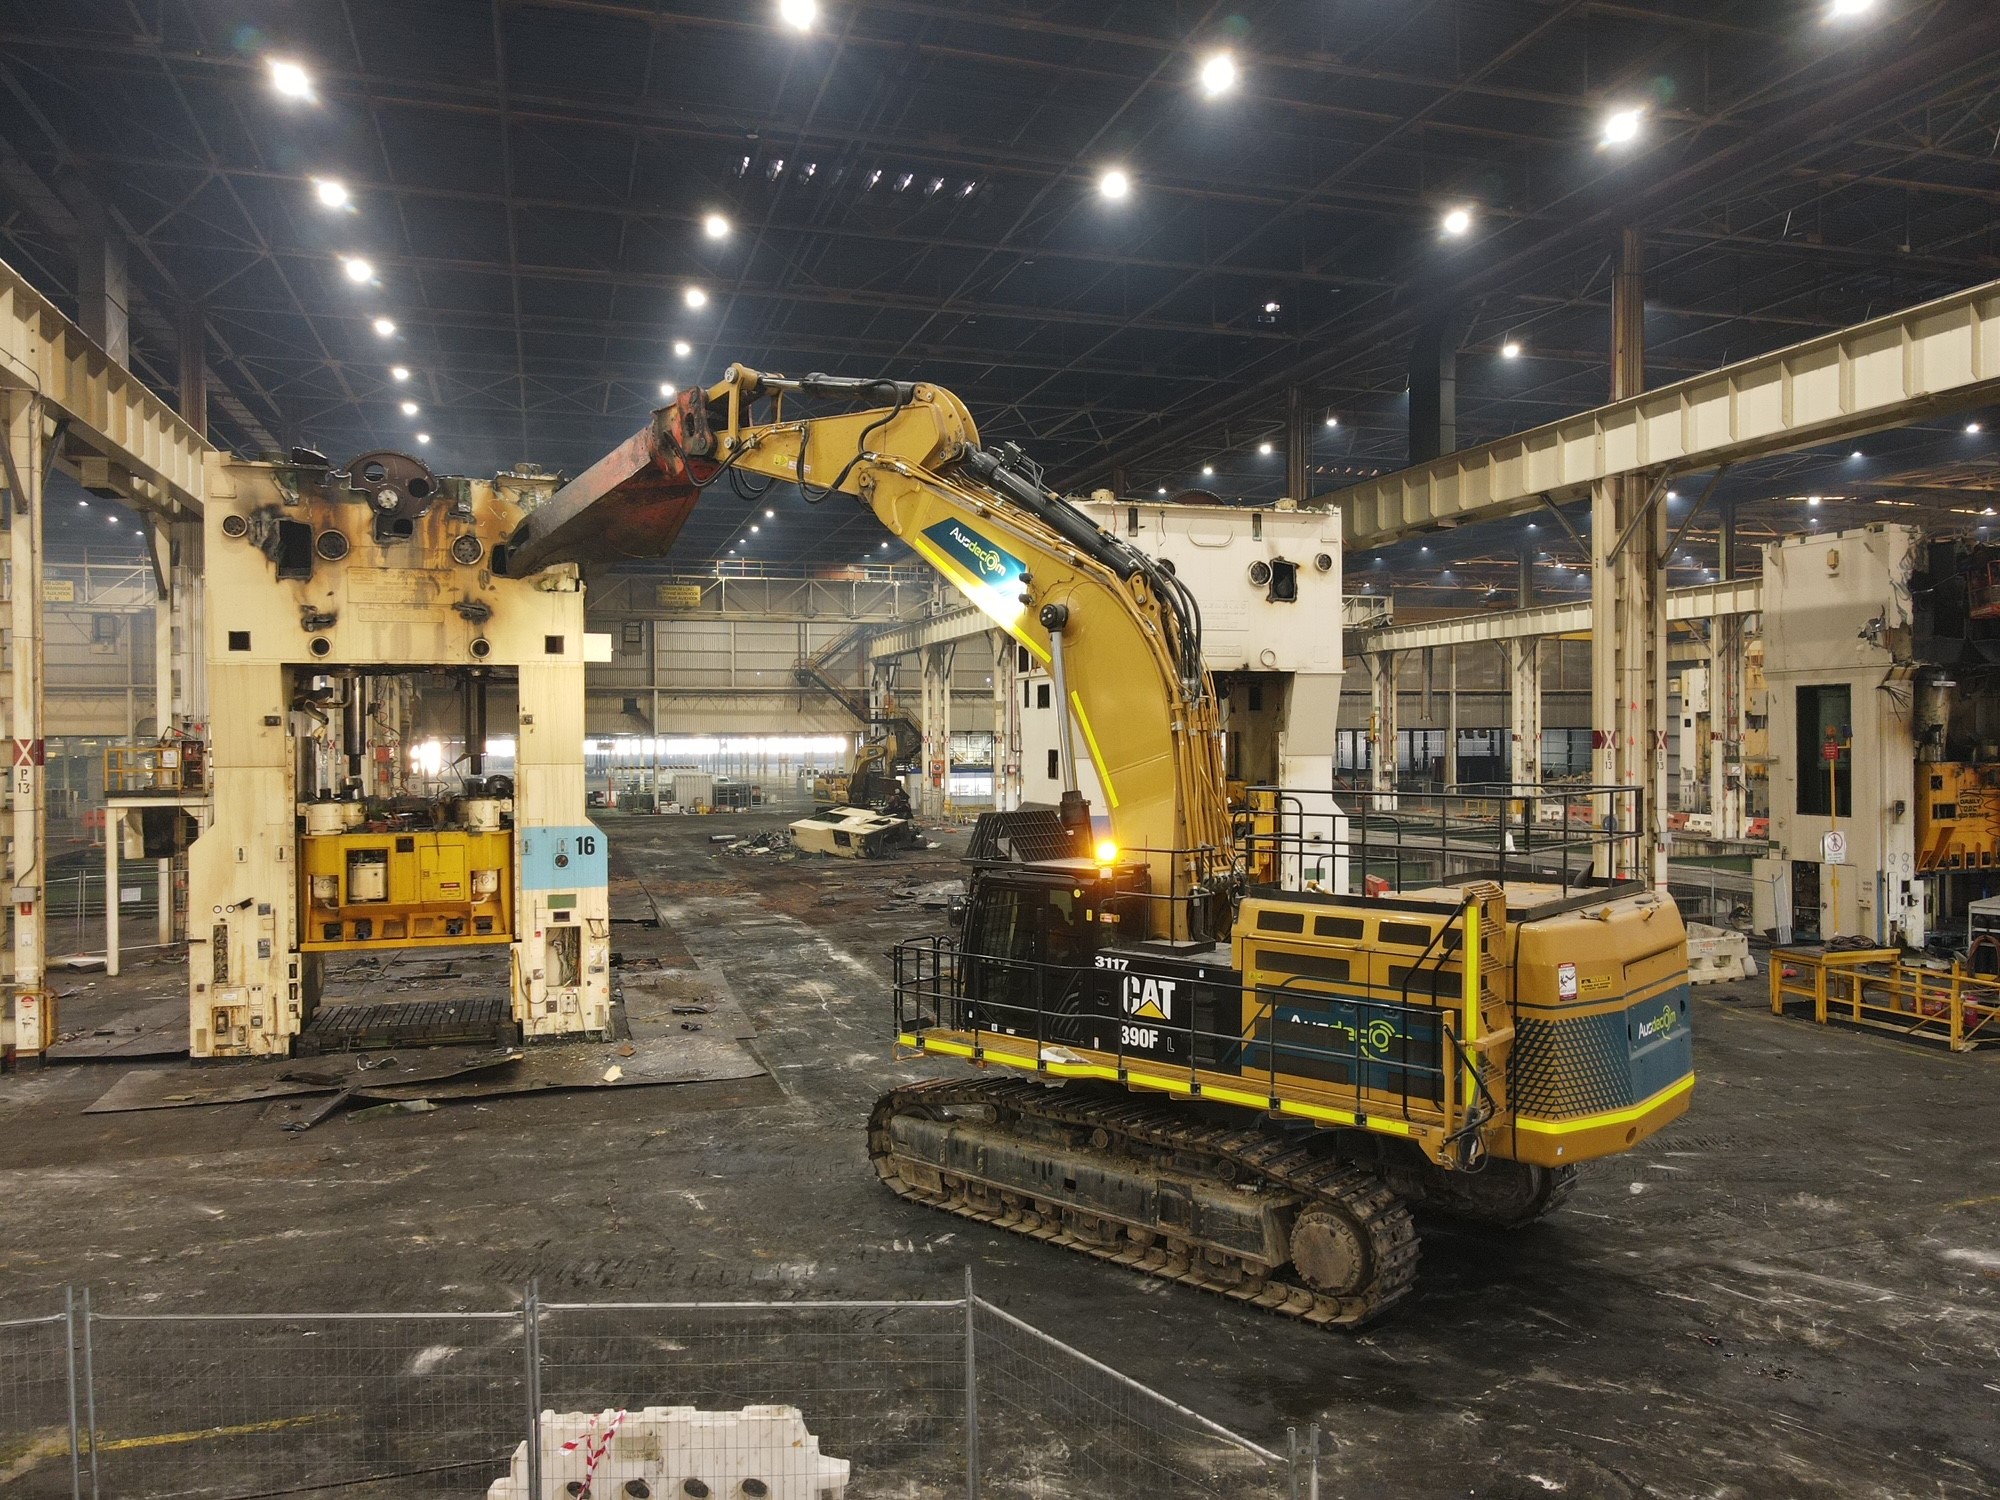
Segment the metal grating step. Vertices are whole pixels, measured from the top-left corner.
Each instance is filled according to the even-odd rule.
[[[302,1055],[406,1046],[475,1043],[509,1044],[514,1038],[506,1001],[495,998],[382,1003],[324,1003],[302,1030],[295,1049]]]

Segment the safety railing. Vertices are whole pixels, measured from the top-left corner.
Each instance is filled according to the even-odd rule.
[[[205,743],[197,740],[176,740],[149,745],[109,745],[104,748],[105,789],[108,795],[139,795],[172,796],[202,791],[205,787]]]
[[[1871,948],[1841,949],[1779,947],[1770,954],[1770,1001],[1773,1014],[1784,1015],[1790,1005],[1809,1010],[1819,1024],[1837,1021],[1911,1037],[1943,1041],[1956,1051],[1971,1051],[1983,1045],[2000,1044],[2000,980],[1966,973],[1956,962],[1942,970],[1900,962],[1900,950]]]
[[[1026,1049],[1038,1071],[1063,1073],[1086,1052],[1103,1058],[1118,1078],[1198,1096],[1225,1086],[1257,1094],[1273,1110],[1297,1101],[1434,1127],[1448,1136],[1482,1108],[1479,1080],[1465,1064],[1461,915],[1452,916],[1433,951],[1414,957],[1394,989],[1359,977],[1328,988],[1304,976],[1276,984],[1242,985],[1231,971],[1211,984],[1176,981],[1181,1016],[1146,1011],[1143,973],[968,954],[956,938],[937,936],[903,941],[892,950],[895,1034],[920,1039],[935,1031],[966,1037],[977,1055]]]
[[[1627,786],[1584,785],[1546,788],[1538,784],[1476,783],[1441,792],[1415,793],[1253,786],[1236,824],[1239,860],[1253,882],[1278,884],[1285,889],[1384,894],[1476,879],[1552,886],[1559,895],[1637,879],[1645,864],[1646,819],[1643,790]]]

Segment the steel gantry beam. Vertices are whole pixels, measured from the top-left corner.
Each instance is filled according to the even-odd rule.
[[[1586,600],[1526,609],[1483,613],[1389,626],[1358,633],[1358,650],[1365,653],[1396,652],[1480,643],[1586,634],[1592,630],[1592,607]],[[1733,617],[1761,613],[1761,579],[1742,579],[1666,591],[1666,619],[1673,623]]]
[[[985,614],[970,605],[954,605],[935,615],[886,629],[869,640],[866,653],[871,661],[890,660],[919,651],[924,647],[954,641],[991,630],[992,622]],[[1389,599],[1363,595],[1345,595],[1342,601],[1342,629],[1349,632],[1384,626],[1392,616]],[[1587,610],[1584,625],[1578,628],[1588,627]]]
[[[962,605],[952,607],[930,617],[886,630],[872,638],[867,645],[867,656],[870,661],[886,661],[930,647],[985,633],[993,627],[991,619],[975,607]]]
[[[214,448],[186,421],[126,368],[113,360],[11,267],[0,261],[0,388],[31,393],[63,424],[63,447],[68,455],[82,449],[113,468],[105,480],[143,509],[199,515],[202,503],[204,462]]]
[[[1617,478],[1646,475],[1657,479],[1845,439],[1986,403],[2000,396],[2000,281],[1990,283],[1638,395],[1489,444],[1316,497],[1312,503],[1340,506],[1347,546],[1366,550],[1419,531],[1522,514]]]

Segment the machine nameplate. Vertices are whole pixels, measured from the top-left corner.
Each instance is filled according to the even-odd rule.
[[[348,568],[348,599],[357,604],[403,604],[412,608],[427,608],[438,595],[438,583],[430,574],[409,568]]]

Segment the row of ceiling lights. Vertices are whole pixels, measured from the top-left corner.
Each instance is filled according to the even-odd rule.
[[[304,103],[318,102],[311,74],[295,60],[272,58],[267,61],[272,88],[283,98]],[[316,176],[309,178],[317,203],[331,211],[353,211],[352,193],[339,178]],[[347,280],[359,286],[381,287],[374,263],[362,254],[345,254],[337,257]],[[703,235],[712,240],[724,240],[732,233],[732,222],[721,212],[711,211],[702,217]],[[698,312],[708,304],[708,291],[696,283],[683,288],[682,299],[687,308]],[[397,322],[385,315],[376,315],[370,323],[376,336],[390,340],[398,334]],[[392,380],[400,384],[409,381],[412,373],[407,366],[398,363],[389,369]],[[676,358],[691,357],[693,348],[687,340],[676,340],[671,347]],[[403,416],[414,418],[422,413],[418,403],[405,399],[398,404]],[[664,382],[660,388],[663,398],[673,399],[678,387]],[[414,436],[419,445],[431,443],[430,433],[419,431]]]
[[[302,65],[291,59],[269,58],[267,62],[271,87],[282,98],[299,103],[316,103],[318,98],[312,77]],[[336,177],[314,176],[309,179],[318,204],[329,211],[354,211],[352,196],[345,183]],[[343,254],[338,257],[345,278],[357,286],[380,288],[374,264],[363,254]],[[377,337],[386,340],[396,338],[399,325],[385,314],[374,315],[370,326]],[[404,386],[413,378],[410,367],[397,362],[388,369],[392,382]],[[402,416],[413,419],[422,414],[418,402],[405,398],[397,403]],[[429,445],[432,436],[424,430],[413,434],[418,445]]]
[[[1234,92],[1241,78],[1233,53],[1225,49],[1209,53],[1200,61],[1195,77],[1203,95],[1214,100]],[[273,57],[267,60],[272,88],[283,98],[298,102],[318,102],[312,75],[296,60]],[[1634,144],[1643,132],[1644,105],[1628,105],[1613,109],[1603,120],[1599,146],[1613,148]],[[777,0],[779,20],[801,34],[810,31],[820,18],[818,0]],[[315,177],[310,180],[319,203],[329,210],[352,209],[352,197],[346,185],[335,177]],[[1440,220],[1440,231],[1448,238],[1463,238],[1475,224],[1475,206],[1461,203],[1447,207]],[[1128,199],[1134,186],[1130,171],[1121,165],[1104,169],[1097,185],[1102,196],[1113,201]],[[346,278],[359,286],[380,286],[373,263],[361,254],[339,256]],[[1827,17],[1832,20],[1858,19],[1876,9],[1876,0],[1828,0]],[[732,227],[726,215],[711,211],[703,217],[704,236],[718,240],[728,237]],[[690,311],[702,310],[709,301],[705,288],[695,283],[683,288],[683,302]],[[398,329],[393,319],[381,314],[372,319],[372,330],[383,339],[394,338]],[[1520,358],[1521,342],[1510,338],[1501,345],[1502,358]],[[676,340],[672,347],[676,358],[690,358],[693,348],[687,340]],[[407,418],[421,415],[418,403],[404,399],[398,407]],[[1262,304],[1264,320],[1275,318],[1282,306],[1274,300]],[[392,379],[401,384],[411,377],[407,366],[391,366]],[[662,382],[660,395],[672,400],[679,390],[673,382]],[[415,433],[418,444],[429,444],[429,433]],[[1264,443],[1258,452],[1268,456],[1272,445]],[[1204,466],[1203,477],[1213,477],[1213,466]],[[1329,415],[1325,425],[1337,427],[1337,418]]]

